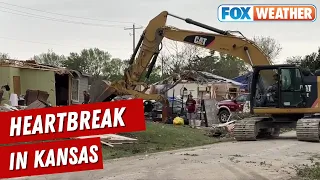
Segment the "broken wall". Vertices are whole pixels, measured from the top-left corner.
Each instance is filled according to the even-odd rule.
[[[46,91],[49,95],[48,101],[49,101],[52,106],[56,106],[55,84],[55,76],[53,71],[34,70],[32,69],[21,69],[20,72],[21,78],[20,76],[21,82],[21,92],[25,95],[27,89],[33,90],[37,90]]]
[[[180,96],[180,92],[183,87],[184,87],[188,90],[186,91],[185,92],[185,96],[186,96],[191,93],[194,99],[198,98],[198,86],[200,86],[196,83],[190,82],[186,82],[188,83],[181,83],[177,84],[174,88],[170,89],[167,93],[167,94],[170,98],[173,94],[173,90],[174,92],[174,96]]]
[[[2,102],[1,100],[1,105],[5,104],[9,104],[10,94],[10,93],[14,93],[14,87],[13,76],[20,76],[20,73],[19,68],[9,67],[0,67],[0,87],[4,85],[9,85],[10,89],[10,91],[4,91],[3,98]]]
[[[219,101],[224,99],[227,95],[228,93],[229,95],[229,88],[236,88],[238,93],[240,89],[240,87],[235,85],[234,85],[230,83],[215,83],[211,85],[211,93],[213,96],[214,92],[212,91],[215,91],[216,95],[216,99]]]

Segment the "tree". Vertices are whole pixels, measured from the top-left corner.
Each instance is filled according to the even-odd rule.
[[[69,69],[75,70],[84,73],[88,73],[89,75],[89,67],[88,69],[89,64],[87,63],[86,59],[81,56],[77,53],[73,52],[71,52],[67,59],[64,61],[62,63],[63,66]]]
[[[159,58],[163,67],[163,72],[164,70],[165,74],[179,73],[185,70],[189,70],[194,66],[192,66],[196,61],[198,59],[204,55],[204,54],[209,51],[205,49],[198,46],[193,45],[189,44],[184,44],[174,41],[169,41],[168,43],[164,45],[166,50],[168,50],[166,52],[162,51]]]
[[[0,53],[0,59],[9,59],[10,57],[8,53]]]
[[[67,60],[63,62],[63,65],[67,68],[77,70],[81,72],[91,74],[93,79],[93,80],[98,79],[104,76],[105,70],[106,66],[107,67],[111,60],[111,56],[108,52],[101,50],[97,48],[91,48],[89,49],[83,49],[80,53],[80,54],[74,52],[70,53],[70,55],[67,59]]]
[[[282,50],[282,46],[274,39],[269,36],[268,37],[260,36],[254,36],[253,40],[262,50],[267,56],[270,60],[270,61],[274,63],[276,58],[277,58]]]
[[[288,64],[292,64],[300,66],[303,60],[303,57],[301,56],[290,56],[292,57],[288,57],[286,60],[287,65]]]
[[[147,80],[145,76],[147,72],[147,71],[143,73],[141,80],[142,81],[147,82],[145,83],[152,84],[158,82],[162,80],[161,67],[160,65],[156,66],[155,66],[152,71],[148,79]]]
[[[319,69],[320,69],[320,47],[319,47],[317,52],[314,52],[310,54],[303,56],[305,57],[299,56],[295,56],[287,58],[287,60],[286,60],[288,64],[294,64],[301,67],[302,68],[308,69],[312,72],[314,72]]]
[[[48,52],[46,53],[41,53],[40,55],[36,55],[31,59],[33,59],[37,62],[42,64],[54,66],[61,66],[63,61],[67,60],[65,59],[67,58],[63,55],[59,55],[52,51],[53,50],[48,50]]]
[[[104,77],[110,81],[114,81],[122,79],[124,73],[125,63],[125,62],[118,58],[112,58],[111,61],[107,63],[103,70]]]
[[[216,51],[211,51],[209,55],[203,58],[198,59],[194,66],[193,65],[194,70],[201,71],[209,72],[226,78],[233,78],[238,76],[248,71],[248,67],[242,59],[226,54],[218,53],[214,52]]]
[[[192,62],[191,60],[190,69],[197,71],[203,71],[211,73],[216,73],[217,65],[220,59],[220,57],[215,54],[215,51],[210,51],[210,55],[200,58],[201,57],[195,58]]]
[[[217,53],[214,51],[210,51],[207,49],[192,45],[182,45],[179,47],[177,43],[172,43],[170,49],[172,53],[170,55],[166,54],[161,54],[160,61],[163,62],[164,76],[169,76],[174,73],[180,73],[185,70],[205,71],[211,73],[222,76],[228,78],[232,78],[241,75],[242,73],[247,72],[248,68],[244,61],[238,58],[225,54]],[[229,70],[232,69],[232,71]]]

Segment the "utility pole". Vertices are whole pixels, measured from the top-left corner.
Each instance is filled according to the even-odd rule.
[[[133,26],[130,28],[124,28],[124,30],[132,30],[132,35],[131,33],[129,34],[133,36],[133,52],[134,52],[136,44],[135,41],[135,31],[136,29],[140,29],[144,28],[142,26],[140,27],[136,27],[134,23],[133,22]]]

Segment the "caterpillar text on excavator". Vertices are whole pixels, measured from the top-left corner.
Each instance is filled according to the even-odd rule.
[[[145,82],[141,82],[142,76],[146,73],[145,77],[148,78],[156,62],[158,55],[161,50],[162,41],[164,37],[171,40],[186,43],[227,54],[240,58],[253,67],[253,74],[251,83],[250,100],[250,106],[251,112],[255,117],[248,118],[236,122],[234,131],[234,135],[237,141],[252,140],[256,140],[260,138],[273,138],[279,136],[281,128],[296,128],[297,136],[297,140],[308,141],[315,141],[319,142],[320,136],[320,118],[315,114],[320,113],[319,101],[320,87],[320,74],[313,74],[298,67],[291,65],[273,65],[263,51],[252,41],[243,36],[241,32],[237,31],[224,31],[201,23],[188,18],[182,18],[164,11],[151,20],[141,36],[133,54],[129,62],[129,66],[126,70],[122,80],[110,83],[106,81],[97,81],[92,84],[90,90],[91,98],[91,102],[102,102],[111,101],[114,97],[124,95],[132,95],[137,98],[141,98],[147,100],[155,100],[163,102],[163,121],[167,121],[168,102],[167,98],[159,94],[145,94],[148,86]],[[166,25],[167,16],[171,16],[182,20],[186,22],[213,32],[215,33],[200,32],[180,29]],[[145,88],[142,91],[136,88],[141,85]]]

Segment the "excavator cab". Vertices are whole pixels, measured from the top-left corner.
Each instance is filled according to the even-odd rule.
[[[304,141],[320,142],[320,117],[316,114],[320,112],[318,96],[318,89],[320,77],[306,72],[298,67],[291,65],[260,65],[258,66],[253,66],[253,72],[250,90],[250,110],[253,116],[239,121],[236,121],[234,131],[235,139],[238,141],[254,140],[267,138],[275,138],[279,136],[281,128],[296,128],[297,140]]]
[[[264,65],[262,66],[254,66],[253,69],[254,69],[252,77],[251,87],[251,96],[250,101],[252,114],[284,114],[289,113],[295,113],[291,111],[286,111],[287,108],[306,108],[307,102],[307,97],[303,75],[301,69],[293,65]]]

